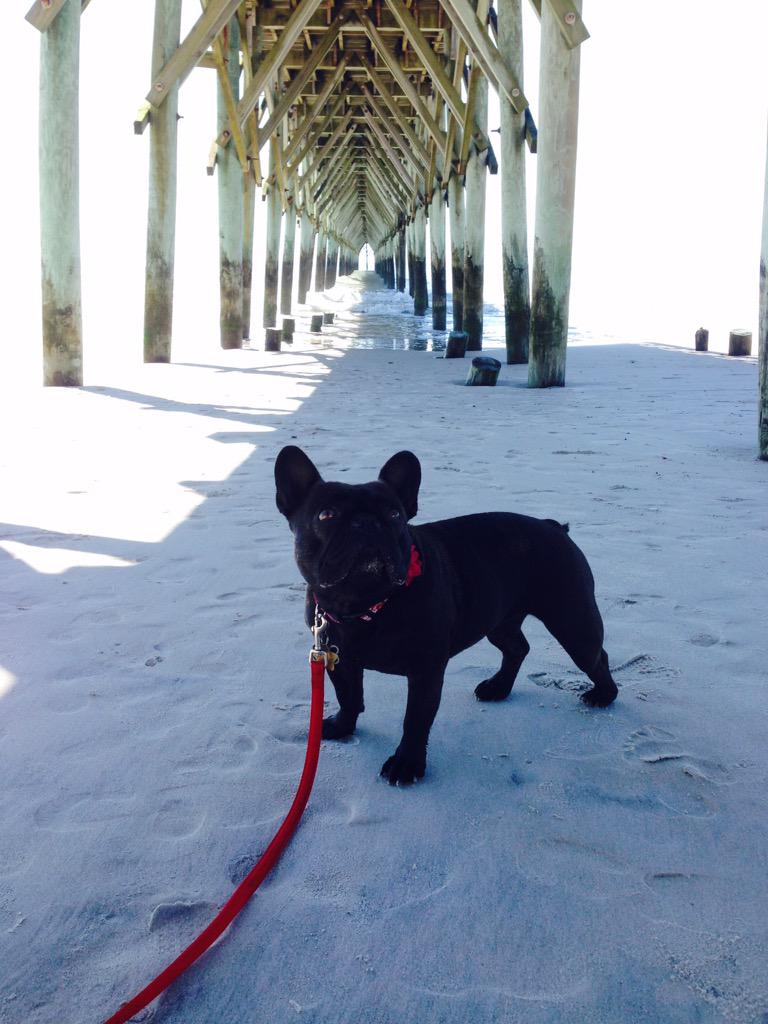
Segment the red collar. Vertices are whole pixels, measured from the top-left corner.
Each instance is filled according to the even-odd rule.
[[[420,554],[415,545],[412,545],[407,573],[403,586],[409,587],[415,579],[423,574],[423,566]],[[364,613],[347,617],[343,620],[338,619],[326,610],[321,609],[323,615],[331,621],[337,623],[351,619],[359,619],[365,621],[372,621],[373,616],[385,606],[390,598],[386,598],[371,607]],[[320,607],[317,598],[314,594],[316,606]]]

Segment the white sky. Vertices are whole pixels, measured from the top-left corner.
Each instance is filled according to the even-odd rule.
[[[730,327],[756,328],[758,268],[766,144],[768,5],[762,0],[651,0],[641,5],[611,0],[586,0],[583,16],[592,36],[582,47],[581,107],[571,323],[579,329],[689,345],[698,325],[710,327],[713,347],[722,348]],[[141,353],[148,138],[133,136],[132,119],[149,86],[153,0],[135,0],[129,5],[93,0],[83,18],[81,48],[81,216],[86,374],[109,357],[134,363]],[[4,314],[16,370],[40,379],[39,264],[36,138],[39,34],[23,20],[27,3],[5,4],[0,15],[6,56],[0,71],[8,116],[0,211],[6,243]],[[180,168],[177,232],[176,330],[211,334],[212,352],[218,348],[216,182],[205,175],[206,156],[215,131],[215,72],[199,68],[187,79],[180,96]],[[501,303],[498,180],[490,177],[487,208],[486,299]],[[538,20],[526,3],[526,93],[538,121]],[[260,311],[263,256],[258,247],[261,219],[257,224],[254,310]],[[530,234],[533,230],[535,158],[529,157]],[[184,0],[184,28],[196,18],[200,6]],[[492,96],[489,128],[498,127],[498,111]]]

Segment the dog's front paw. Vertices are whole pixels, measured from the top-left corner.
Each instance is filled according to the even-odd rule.
[[[409,785],[424,777],[426,769],[426,752],[415,755],[403,751],[399,749],[387,760],[382,767],[380,774],[389,781],[389,785]]]
[[[322,729],[322,738],[328,740],[340,740],[353,734],[355,730],[357,716],[351,716],[340,710],[334,715],[328,717],[323,720]]]

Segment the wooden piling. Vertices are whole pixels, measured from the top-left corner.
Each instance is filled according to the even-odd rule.
[[[539,124],[537,166],[537,187],[528,384],[532,387],[564,386],[566,362],[578,123],[580,46],[568,49],[561,33],[554,5],[543,2],[541,10],[541,38]],[[582,0],[573,0],[575,9],[580,13]]]
[[[495,386],[497,381],[501,366],[501,362],[493,357],[485,356],[480,356],[472,359],[471,364],[465,384],[468,386]]]
[[[322,312],[321,314],[312,314],[310,324],[310,333],[321,333],[324,319]]]
[[[41,37],[39,127],[39,158],[44,384],[48,386],[77,386],[83,383],[79,220],[79,131],[78,122],[80,3],[67,3]]]
[[[144,361],[148,363],[169,363],[171,358],[175,241],[177,159],[178,86],[174,85],[162,105],[152,111],[150,120],[149,188],[145,274],[144,332]],[[152,77],[156,76],[179,45],[180,34],[181,0],[156,0],[152,60]]]
[[[243,175],[243,287],[242,310],[242,334],[243,340],[250,340],[250,331],[252,300],[253,262],[254,221],[255,215],[255,182],[251,173]]]
[[[467,351],[478,351],[482,349],[483,322],[483,295],[485,228],[485,209],[488,150],[480,152],[474,147],[469,156],[466,173],[466,217],[465,228],[463,329],[468,335]],[[476,122],[482,132],[487,132],[488,83],[484,76],[478,75],[475,114]]]
[[[284,217],[283,247],[282,256],[280,298],[280,312],[287,315],[291,314],[294,267],[296,216],[292,201],[289,201],[288,208]]]
[[[266,328],[265,337],[265,351],[270,352],[281,352],[282,331],[278,328],[270,327]]]
[[[768,460],[768,151],[766,152],[765,181],[759,283],[759,292],[758,363],[759,367],[758,422],[758,452],[760,459]]]
[[[270,139],[270,152],[268,182],[265,258],[265,276],[263,306],[263,324],[265,328],[275,326],[277,321],[277,301],[282,207],[280,189],[277,177],[277,147],[279,143],[277,136]]]
[[[729,337],[729,345],[728,352],[729,356],[738,357],[750,356],[752,348],[752,335],[751,331],[742,329],[735,329],[730,332]]]
[[[217,163],[219,230],[220,338],[222,350],[242,348],[243,330],[243,218],[244,214],[243,171],[232,139],[227,145],[219,149]],[[238,98],[240,69],[239,58],[239,27],[237,18],[232,18],[228,24],[226,54],[227,76],[233,96]],[[217,107],[219,135],[229,129],[227,102],[221,83],[217,81]]]
[[[425,315],[428,307],[428,299],[426,265],[426,217],[423,205],[419,205],[416,211],[413,224],[414,251],[413,258],[414,292],[414,314],[420,316]]]
[[[437,330],[446,330],[446,278],[445,255],[445,206],[439,184],[433,190],[429,214],[432,299],[432,327]]]
[[[337,274],[339,245],[334,236],[329,236],[327,248],[325,276],[325,289],[330,290],[335,286]]]
[[[708,351],[709,331],[704,328],[699,328],[695,333],[695,350],[706,352]]]
[[[316,251],[315,274],[314,291],[319,292],[323,291],[325,287],[325,275],[326,261],[327,239],[325,232],[321,229],[318,233],[317,238]]]
[[[451,331],[448,337],[444,358],[448,359],[457,358],[464,358],[466,351],[468,338],[466,333],[462,331]]]
[[[415,293],[414,282],[413,232],[413,222],[411,219],[406,226],[407,257],[408,279],[408,289],[410,297],[413,298]]]
[[[452,173],[448,185],[449,198],[448,202],[451,245],[452,322],[454,331],[463,331],[464,260],[465,240],[465,204],[464,189],[460,178],[456,173]]]
[[[397,236],[397,290],[404,293],[406,285],[406,256],[405,227],[401,222]]]
[[[529,270],[528,264],[525,149],[525,112],[517,112],[502,90],[499,96],[501,128],[501,203],[503,284],[504,292],[506,356],[508,364],[526,363],[528,359],[530,320]],[[498,0],[498,50],[523,90],[523,41],[521,0]]]
[[[312,265],[315,238],[313,225],[306,207],[303,207],[301,212],[300,229],[300,245],[298,291],[298,300],[300,304],[306,303],[306,297],[311,285]]]

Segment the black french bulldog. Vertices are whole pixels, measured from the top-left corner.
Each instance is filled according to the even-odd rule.
[[[409,784],[425,775],[428,736],[439,705],[445,669],[450,658],[486,636],[502,653],[501,669],[475,688],[479,701],[500,701],[508,696],[529,647],[520,627],[528,614],[538,617],[594,685],[580,697],[590,707],[606,707],[618,695],[603,645],[603,623],[595,601],[593,577],[585,557],[558,522],[509,513],[481,513],[410,527],[407,522],[415,516],[422,471],[417,457],[405,450],[388,459],[376,481],[359,485],[324,481],[305,452],[289,445],[280,451],[275,464],[277,508],[285,515],[294,534],[296,562],[307,584],[306,617],[311,627],[318,607],[328,621],[326,643],[337,646],[341,658],[331,675],[340,710],[323,721],[323,738],[339,739],[354,733],[358,716],[363,710],[363,669],[407,676],[408,694],[401,743],[380,771],[393,784]]]

